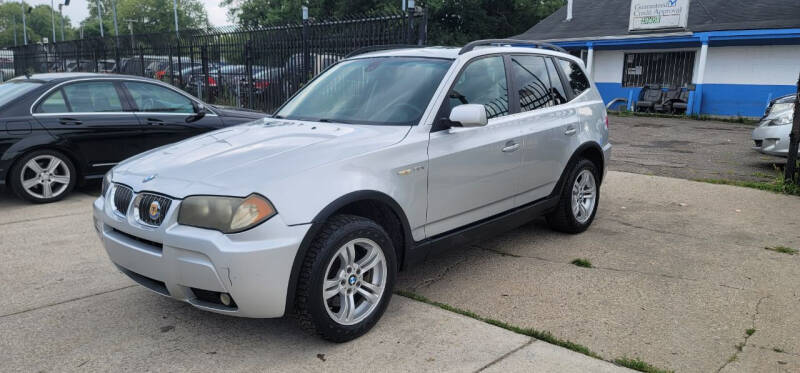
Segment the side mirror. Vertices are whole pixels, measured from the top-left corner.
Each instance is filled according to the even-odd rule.
[[[485,107],[479,104],[463,104],[457,106],[452,109],[449,118],[451,122],[459,123],[463,127],[478,127],[485,126],[488,122]]]
[[[188,117],[186,120],[189,123],[197,121],[201,119],[207,114],[207,110],[204,104],[193,102],[194,115]]]

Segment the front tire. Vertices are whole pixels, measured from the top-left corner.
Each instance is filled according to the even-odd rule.
[[[594,163],[586,159],[579,159],[570,170],[566,180],[556,209],[546,217],[549,226],[553,229],[561,232],[574,234],[583,232],[590,226],[594,219],[599,201],[599,175],[598,170]]]
[[[372,220],[352,215],[336,215],[327,222],[308,249],[299,277],[295,302],[295,312],[302,328],[333,342],[345,342],[356,338],[368,332],[382,316],[391,298],[397,270],[395,251],[390,238],[384,229]]]
[[[12,189],[18,197],[34,203],[48,203],[61,200],[73,190],[76,184],[77,174],[76,170],[70,159],[60,152],[51,150],[38,150],[25,155],[17,161],[11,169],[10,181]]]

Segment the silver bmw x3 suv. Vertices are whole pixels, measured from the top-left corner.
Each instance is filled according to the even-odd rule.
[[[101,197],[94,202],[94,224],[112,262],[130,278],[149,289],[208,311],[236,316],[262,318],[295,314],[302,327],[329,340],[343,342],[364,334],[378,321],[390,301],[397,272],[446,247],[460,247],[472,240],[508,230],[543,215],[554,229],[575,234],[586,230],[594,219],[610,152],[606,111],[596,87],[588,80],[581,60],[547,44],[504,40],[476,41],[462,48],[430,47],[373,51],[352,55],[327,69],[286,102],[273,117],[212,132],[135,156],[114,167],[105,177]]]

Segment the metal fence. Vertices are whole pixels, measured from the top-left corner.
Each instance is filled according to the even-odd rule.
[[[174,33],[131,35],[12,47],[13,56],[7,56],[0,49],[0,67],[10,72],[12,63],[14,75],[50,72],[89,72],[116,73],[149,77],[169,83],[213,104],[235,106],[271,112],[311,78],[352,51],[365,46],[395,44],[425,44],[427,19],[424,12],[411,13],[371,14],[332,19],[311,20],[295,23],[247,29],[235,28],[183,31],[179,36]]]

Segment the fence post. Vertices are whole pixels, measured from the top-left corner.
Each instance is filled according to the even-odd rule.
[[[252,65],[252,40],[247,40],[245,47],[245,56],[248,84],[247,83],[248,91],[248,102],[247,107],[251,109],[253,108],[253,93],[254,87]]]
[[[304,19],[302,25],[302,40],[303,62],[303,66],[302,68],[303,76],[301,80],[304,81],[308,79],[309,73],[309,69],[310,57],[309,53],[308,26],[308,19]]]
[[[182,70],[183,72],[182,63],[182,55],[180,43],[180,38],[176,38],[176,44],[178,52],[177,54],[178,56],[178,78],[179,86],[182,90],[183,89],[183,85]],[[171,72],[171,76],[175,77],[175,72],[173,69]]]
[[[428,13],[427,8],[423,8],[422,13],[422,23],[418,27],[418,45],[427,45],[427,33],[428,17]]]
[[[172,47],[171,43],[169,44],[168,45],[168,52],[169,64],[167,69],[170,71],[170,84],[174,86],[174,79],[173,58],[173,54]],[[157,71],[156,74],[158,73]],[[163,79],[163,74],[162,77]]]
[[[800,142],[800,77],[798,77],[797,90],[795,96],[795,100],[793,118],[793,123],[789,139],[789,147],[787,161],[785,168],[784,184],[795,182],[800,186],[800,179],[796,175],[796,168],[798,156],[798,142]]]
[[[139,52],[140,52],[140,74],[143,78],[145,75],[145,66],[144,61],[143,48],[140,48]]]
[[[206,101],[210,101],[209,78],[208,60],[207,51],[207,46],[203,45],[201,48],[201,59],[203,79],[203,84],[204,90],[202,99]],[[198,87],[200,87],[200,83],[198,81]]]

